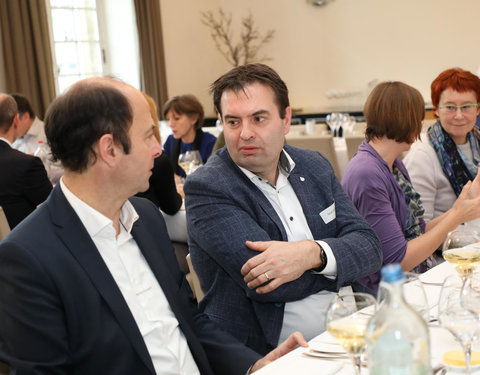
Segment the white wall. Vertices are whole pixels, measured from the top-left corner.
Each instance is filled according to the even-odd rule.
[[[480,11],[480,0],[463,0],[459,3],[448,0],[336,0],[325,7],[315,7],[302,0],[160,0],[166,53],[167,84],[170,96],[182,93],[192,93],[198,96],[205,108],[207,115],[212,116],[213,112],[208,86],[220,75],[231,68],[216,49],[207,29],[200,21],[200,12],[222,8],[233,15],[233,24],[239,28],[241,17],[246,16],[250,8],[260,31],[276,29],[275,39],[262,51],[274,59],[267,63],[278,71],[289,87],[292,107],[301,109],[305,112],[327,111],[333,108],[361,109],[368,91],[368,83],[375,80],[401,80],[419,89],[427,102],[430,102],[430,82],[444,69],[456,66],[476,72],[480,64],[480,49],[478,45],[478,15]],[[338,99],[326,97],[336,91],[348,97]],[[357,93],[351,97],[347,93]]]

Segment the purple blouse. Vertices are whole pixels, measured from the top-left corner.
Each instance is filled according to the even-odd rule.
[[[358,151],[349,163],[342,179],[342,186],[351,199],[361,215],[365,218],[376,233],[380,240],[383,253],[383,265],[394,263],[400,263],[404,258],[407,246],[407,242],[404,236],[407,218],[407,208],[404,194],[387,164],[380,156],[365,140],[359,147]],[[378,272],[358,280],[363,284],[375,291],[377,291],[380,280],[380,269]],[[410,182],[409,175],[402,161],[398,157],[394,162],[394,167],[398,168]],[[425,229],[425,223],[422,218],[420,225],[423,233]]]

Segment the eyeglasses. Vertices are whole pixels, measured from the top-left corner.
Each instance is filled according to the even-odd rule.
[[[457,109],[460,109],[463,114],[473,114],[477,109],[479,105],[476,102],[475,104],[471,103],[473,104],[454,105],[450,104],[444,105],[440,105],[438,108],[444,111],[449,114],[455,114],[457,111]]]

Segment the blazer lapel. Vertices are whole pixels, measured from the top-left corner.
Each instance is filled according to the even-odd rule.
[[[186,339],[197,364],[202,373],[211,373],[209,361],[203,348],[196,334],[195,328],[195,324],[188,306],[180,302],[179,293],[182,287],[176,283],[174,275],[168,267],[168,262],[163,258],[162,252],[171,250],[173,253],[173,248],[165,249],[164,246],[170,246],[170,240],[167,235],[159,231],[158,238],[153,238],[150,232],[142,222],[142,216],[134,224],[132,230],[132,234],[163,291],[172,311],[179,323],[181,329]]]
[[[232,182],[239,178],[243,180],[248,190],[248,195],[253,195],[252,199],[260,206],[269,219],[275,223],[279,230],[282,234],[283,240],[287,240],[287,234],[283,225],[280,218],[271,204],[260,189],[253,183],[233,161],[230,157],[225,147],[224,150],[223,157],[224,161],[231,164],[228,168],[225,168],[225,172],[232,171],[238,175],[232,177]],[[237,186],[234,186],[233,189],[237,188]]]
[[[314,187],[314,183],[309,174],[304,172],[300,166],[297,163],[295,167],[292,171],[288,179],[301,205],[309,227],[312,233],[319,233],[321,224],[319,206],[319,197],[315,195]]]
[[[64,196],[59,186],[57,185],[51,195],[51,200],[49,199],[46,204],[51,208],[50,212],[54,222],[58,228],[58,234],[68,249],[80,264],[89,277],[93,284],[101,295],[117,320],[120,326],[124,331],[142,360],[154,375],[155,372],[152,361],[137,325],[116,283],[91,238],[88,234],[80,220]]]

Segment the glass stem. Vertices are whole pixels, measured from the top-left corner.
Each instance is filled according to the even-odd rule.
[[[353,354],[352,357],[354,364],[355,374],[357,375],[361,375],[362,358],[361,354]]]
[[[471,374],[471,355],[472,345],[473,344],[469,343],[463,346],[465,358],[465,366],[466,374]]]

